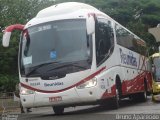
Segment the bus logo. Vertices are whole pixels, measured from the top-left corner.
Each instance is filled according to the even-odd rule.
[[[124,64],[129,65],[137,67],[137,61],[136,57],[134,57],[132,52],[130,51],[129,50],[129,54],[127,54],[123,53],[122,49],[120,47],[119,51],[120,49],[120,53],[121,63]]]

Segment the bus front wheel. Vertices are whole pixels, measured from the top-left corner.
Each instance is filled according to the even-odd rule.
[[[120,94],[118,89],[116,89],[116,93],[115,97],[112,98],[111,103],[111,108],[114,109],[118,109],[119,108],[120,98]]]
[[[60,106],[53,106],[53,110],[56,115],[62,115],[64,112],[64,107]]]
[[[121,81],[118,75],[116,78],[116,89],[115,87],[116,92],[115,97],[112,98],[112,108],[114,109],[118,109],[119,107],[120,102],[121,100],[122,92],[122,88],[121,84],[122,86]]]

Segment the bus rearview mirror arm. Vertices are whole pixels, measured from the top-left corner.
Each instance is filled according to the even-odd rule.
[[[2,44],[4,47],[8,47],[9,45],[11,34],[13,30],[21,30],[21,32],[24,28],[24,25],[19,24],[15,24],[15,25],[8,26],[7,29],[6,27],[3,33]]]

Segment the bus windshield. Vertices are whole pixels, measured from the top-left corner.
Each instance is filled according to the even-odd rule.
[[[86,30],[86,21],[82,19],[78,20],[67,20],[55,21],[41,24],[34,26],[31,27],[23,31],[22,36],[21,42],[20,65],[20,70],[22,75],[37,76],[41,75],[42,76],[49,76],[54,74],[55,72],[56,76],[61,73],[65,74],[75,72],[86,69],[89,69],[91,66],[91,47],[90,41],[91,41],[88,36]]]
[[[156,57],[153,59],[154,65],[156,70],[154,74],[155,74],[156,80],[157,81],[159,81],[160,83],[160,57]]]

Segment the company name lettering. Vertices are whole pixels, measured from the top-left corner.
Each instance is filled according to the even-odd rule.
[[[137,62],[136,57],[134,57],[132,52],[128,52],[130,53],[128,54],[123,53],[122,49],[120,47],[120,51],[121,63],[124,64],[129,65],[137,67]]]
[[[62,82],[56,82],[52,83],[44,83],[45,88],[46,87],[55,86],[59,86],[65,84]]]

